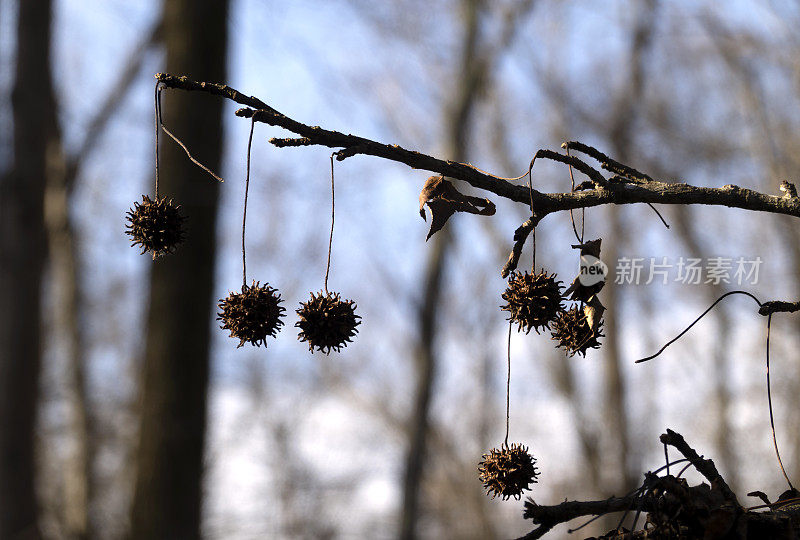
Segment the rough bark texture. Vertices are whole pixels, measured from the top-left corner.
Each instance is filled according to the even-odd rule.
[[[49,121],[54,115],[54,102],[50,74],[50,46],[51,2],[47,0],[31,0],[19,3],[16,74],[12,95],[14,126],[14,164],[2,180],[0,195],[0,330],[0,538],[39,538],[38,511],[34,487],[35,463],[34,445],[41,355],[40,331],[42,270],[45,256],[45,235],[43,219],[43,199],[46,180],[50,138]]]
[[[182,151],[170,142],[162,145],[159,193],[174,198],[189,218],[187,240],[176,254],[153,262],[146,348],[143,370],[141,397],[141,419],[135,488],[131,519],[132,538],[199,538],[209,359],[210,329],[215,300],[212,296],[218,185],[188,161]],[[224,1],[165,0],[163,16],[168,68],[218,80],[225,77],[228,3]],[[222,147],[221,102],[200,96],[166,92],[163,98],[164,121],[192,150],[193,154],[214,170],[219,168]]]
[[[534,158],[549,159],[572,165],[575,169],[589,177],[594,185],[581,187],[574,192],[560,193],[543,193],[534,189],[532,195],[526,186],[512,183],[512,179],[502,178],[479,170],[472,165],[438,158],[400,147],[301,123],[280,113],[259,99],[245,95],[227,85],[196,81],[188,77],[159,73],[155,77],[167,87],[213,94],[253,108],[242,108],[235,113],[240,117],[249,118],[255,115],[257,121],[284,128],[303,137],[302,139],[270,139],[278,147],[305,145],[319,145],[342,149],[336,154],[339,161],[358,154],[380,157],[464,181],[476,188],[490,192],[510,200],[530,205],[532,199],[536,214],[539,219],[553,212],[611,204],[695,204],[724,206],[800,217],[800,198],[767,194],[730,184],[717,188],[700,187],[684,183],[659,181],[645,176],[633,179],[616,176],[607,179],[582,160],[545,149],[538,150]],[[601,160],[602,168],[612,171],[607,161]],[[576,148],[576,142],[570,142],[570,148]],[[776,183],[775,192],[780,192]]]

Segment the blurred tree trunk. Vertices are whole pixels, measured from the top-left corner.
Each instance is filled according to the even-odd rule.
[[[58,151],[53,160],[52,174],[48,174],[44,209],[48,240],[48,272],[53,284],[55,333],[55,346],[64,353],[64,378],[62,383],[65,391],[68,422],[66,435],[68,452],[59,467],[63,472],[63,489],[59,501],[52,504],[62,510],[61,525],[67,537],[78,539],[96,537],[99,525],[90,510],[96,495],[96,480],[94,472],[95,457],[101,444],[96,428],[89,391],[86,326],[84,320],[87,308],[83,280],[84,261],[80,251],[81,240],[72,209],[74,195],[85,161],[95,148],[106,127],[134,86],[135,79],[140,73],[145,56],[161,41],[160,24],[156,24],[132,47],[130,55],[119,71],[117,79],[89,122],[82,144],[75,152],[68,156],[64,154],[63,139],[56,115],[51,118],[54,148]]]
[[[188,238],[175,254],[155,261],[152,268],[146,349],[142,376],[141,417],[134,496],[131,517],[132,538],[198,538],[200,534],[203,459],[209,366],[210,327],[216,300],[212,297],[215,259],[215,229],[219,186],[213,179],[190,163],[180,149],[171,143],[163,145],[161,155],[160,193],[175,199],[188,219]],[[166,71],[186,75],[198,80],[221,81],[226,80],[226,61],[228,5],[227,0],[215,1],[164,0],[163,29],[166,48]],[[204,164],[215,170],[219,170],[222,148],[222,100],[193,93],[174,94],[166,90],[163,99],[164,121]]]
[[[625,401],[627,390],[619,344],[621,335],[617,320],[621,313],[622,304],[616,286],[605,288],[603,300],[608,310],[605,322],[606,339],[603,347],[605,364],[605,409],[609,432],[616,445],[614,449],[618,465],[619,479],[611,488],[625,493],[639,484],[640,465],[634,461],[630,430],[630,418]],[[629,78],[626,91],[619,95],[616,109],[609,128],[609,142],[612,153],[623,163],[630,163],[634,141],[636,123],[641,113],[647,65],[647,55],[651,48],[658,5],[656,0],[648,0],[639,6],[631,33],[629,70]],[[625,232],[620,217],[620,208],[612,205],[608,210],[610,233],[604,247],[605,255],[612,267],[616,266],[619,247],[625,244]]]
[[[14,128],[14,164],[2,180],[0,195],[0,253],[0,411],[0,538],[40,538],[37,501],[34,486],[35,467],[34,447],[41,354],[40,326],[42,273],[46,250],[43,211],[43,201],[52,140],[51,119],[56,116],[50,68],[51,4],[50,0],[29,0],[19,3],[18,10],[16,75],[12,93]]]
[[[48,271],[52,285],[55,331],[64,341],[54,340],[59,348],[63,347],[65,356],[65,379],[63,383],[66,396],[67,430],[65,434],[68,439],[68,454],[60,466],[63,473],[63,493],[58,502],[53,501],[62,511],[62,527],[68,537],[80,539],[89,537],[88,516],[90,472],[93,452],[87,393],[87,375],[85,369],[85,333],[81,320],[82,290],[79,286],[81,267],[77,252],[75,224],[70,215],[70,199],[73,183],[67,179],[63,142],[55,113],[50,119],[52,138],[44,208],[48,242]],[[48,341],[56,336],[47,336]],[[43,441],[46,448],[49,441]]]
[[[439,310],[448,253],[453,242],[452,226],[440,231],[433,237],[423,278],[424,288],[418,319],[419,340],[415,354],[416,382],[414,406],[409,425],[409,445],[406,457],[403,484],[403,496],[399,537],[404,540],[415,538],[419,514],[420,489],[423,475],[428,431],[430,424],[430,404],[436,370],[437,358],[435,347],[438,324],[437,317]],[[484,80],[484,67],[478,56],[479,21],[483,0],[463,0],[462,5],[463,10],[464,32],[458,77],[455,87],[455,95],[446,119],[446,154],[450,160],[465,161],[468,147],[468,132],[471,124],[473,108]]]

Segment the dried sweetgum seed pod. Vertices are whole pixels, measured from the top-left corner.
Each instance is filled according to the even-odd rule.
[[[172,253],[185,238],[185,234],[182,227],[185,219],[180,213],[180,206],[175,205],[172,200],[165,197],[152,200],[146,195],[142,195],[142,203],[134,202],[134,208],[128,211],[126,215],[126,232],[131,238],[133,247],[138,245],[142,247],[142,253],[151,252],[154,259],[162,255]]]
[[[487,490],[487,494],[494,498],[499,495],[505,500],[512,497],[518,500],[524,490],[528,490],[531,483],[537,483],[539,472],[535,466],[536,460],[528,452],[526,447],[520,444],[512,443],[510,447],[504,444],[499,448],[493,448],[488,454],[484,454],[478,469],[480,479]]]
[[[240,339],[239,348],[247,342],[255,346],[266,345],[266,337],[276,337],[278,331],[283,324],[281,318],[285,309],[279,305],[282,301],[279,292],[267,284],[260,286],[258,282],[253,282],[252,286],[243,285],[241,293],[230,293],[228,297],[219,301],[220,312],[218,317],[223,323],[221,328],[230,331],[230,337]]]
[[[555,279],[555,274],[549,275],[543,270],[537,274],[522,273],[514,272],[509,279],[508,286],[502,297],[507,303],[500,308],[509,312],[509,319],[517,323],[520,330],[525,330],[528,334],[532,328],[538,333],[541,328],[546,328],[564,309],[562,302],[561,283]]]
[[[596,323],[596,330],[592,331],[584,311],[576,306],[569,310],[562,313],[551,323],[552,339],[558,341],[557,347],[563,347],[570,356],[577,354],[585,356],[588,349],[595,349],[600,347],[599,338],[604,337],[601,330],[602,326],[602,320]]]
[[[296,311],[301,319],[294,325],[300,329],[298,340],[309,343],[309,349],[313,352],[315,348],[328,355],[333,349],[338,352],[350,342],[357,332],[357,327],[360,323],[360,316],[355,314],[356,303],[351,300],[341,300],[339,293],[325,293],[321,292],[317,294],[311,293],[311,298],[300,306]]]

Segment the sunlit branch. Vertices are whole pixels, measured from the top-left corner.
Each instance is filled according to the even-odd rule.
[[[533,200],[534,211],[540,219],[553,212],[611,204],[695,204],[724,206],[800,217],[800,199],[793,197],[779,197],[732,185],[713,188],[657,181],[642,173],[635,174],[631,181],[624,181],[617,177],[608,179],[581,160],[549,150],[539,150],[533,158],[545,158],[571,165],[591,179],[589,189],[563,193],[544,193],[533,189],[532,197],[525,186],[512,183],[500,177],[480,171],[472,165],[441,159],[395,145],[390,145],[357,136],[307,125],[282,114],[258,98],[246,95],[226,85],[194,81],[189,78],[160,73],[155,77],[167,88],[206,92],[226,98],[247,107],[236,112],[237,116],[248,118],[255,116],[257,121],[283,128],[300,136],[303,140],[273,139],[275,146],[317,145],[342,149],[336,157],[341,160],[357,154],[370,155],[405,164],[412,168],[426,170],[465,181],[474,187],[529,206]],[[605,167],[613,172],[639,173],[633,169],[621,165],[598,151],[587,154],[600,159]],[[571,141],[569,147],[580,151],[591,148]]]

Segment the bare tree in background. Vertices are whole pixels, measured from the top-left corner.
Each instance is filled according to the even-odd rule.
[[[50,0],[33,0],[18,3],[16,72],[12,96],[14,127],[14,164],[2,179],[0,195],[0,253],[0,423],[0,538],[40,538],[34,476],[35,460],[34,445],[42,346],[40,335],[42,273],[45,257],[45,237],[43,203],[48,167],[53,151],[55,105],[50,68],[51,4]]]
[[[437,365],[436,342],[441,295],[446,271],[447,254],[452,242],[453,230],[447,230],[433,238],[422,280],[424,284],[418,318],[419,341],[415,350],[414,362],[416,370],[416,377],[414,406],[409,425],[409,443],[406,456],[403,483],[403,500],[401,514],[399,538],[406,540],[415,538],[420,514],[420,496],[430,418],[430,406]],[[464,35],[454,100],[446,120],[446,155],[457,161],[464,161],[466,157],[470,124],[477,89],[481,84],[482,70],[477,61],[476,52],[479,36],[479,24],[483,3],[479,0],[466,0],[462,2]]]
[[[45,203],[45,218],[48,240],[48,273],[52,282],[53,327],[48,338],[62,354],[53,354],[49,360],[54,363],[51,369],[58,372],[53,385],[64,390],[55,394],[65,394],[67,414],[66,426],[52,437],[41,435],[43,461],[52,460],[51,471],[64,477],[60,483],[51,479],[46,483],[59,485],[60,493],[44,503],[51,510],[60,509],[60,529],[65,536],[78,539],[96,537],[104,527],[96,512],[91,511],[96,502],[99,479],[96,473],[96,457],[104,442],[89,386],[89,340],[87,336],[88,310],[84,278],[86,263],[74,208],[76,187],[80,185],[85,162],[92,154],[111,120],[115,118],[121,102],[129,95],[133,82],[141,73],[143,61],[160,41],[160,24],[156,23],[133,46],[109,91],[94,111],[94,115],[88,123],[81,144],[71,152],[65,152],[61,128],[52,117],[53,147],[51,172],[47,180]],[[66,456],[56,456],[54,448],[66,448]],[[59,444],[53,439],[67,440],[67,444]]]
[[[433,237],[422,279],[422,296],[417,319],[419,337],[415,352],[416,381],[414,406],[409,425],[409,442],[405,462],[399,538],[405,539],[415,538],[418,533],[418,526],[421,516],[420,499],[428,435],[431,428],[430,407],[438,361],[436,345],[443,292],[447,283],[446,277],[449,252],[454,241],[454,228],[443,230]],[[494,7],[502,24],[497,42],[491,42],[481,29],[491,15],[489,7],[483,0],[463,0],[460,4],[463,34],[457,57],[457,68],[453,92],[447,104],[444,123],[445,153],[450,159],[461,162],[468,161],[476,106],[491,84],[492,71],[501,56],[514,40],[518,26],[532,8],[533,1]],[[484,508],[479,501],[479,514],[482,527],[478,534],[484,537],[493,536],[491,522],[480,510]],[[458,451],[454,451],[450,457],[455,462],[459,461]],[[447,448],[439,445],[439,451]]]
[[[463,42],[470,35],[464,30],[467,20],[452,23],[441,37],[441,43],[459,42],[457,46],[437,48],[437,60],[430,61],[434,65],[436,61],[461,74],[443,83],[434,77],[423,92],[428,100],[436,108],[441,101],[449,101],[445,124],[467,124],[469,129],[455,133],[449,126],[444,130],[450,143],[441,145],[446,158],[458,157],[483,160],[487,156],[481,153],[483,140],[475,140],[475,144],[467,144],[465,153],[457,152],[454,141],[458,137],[466,137],[470,131],[481,133],[481,110],[473,111],[476,102],[478,107],[492,99],[497,100],[497,107],[506,113],[506,118],[521,117],[535,137],[548,137],[546,145],[555,147],[562,140],[582,138],[589,132],[593,143],[609,153],[663,179],[679,178],[693,182],[697,174],[698,164],[716,163],[738,159],[730,145],[762,162],[752,168],[763,183],[759,186],[762,191],[772,193],[779,178],[788,178],[791,182],[797,177],[797,138],[792,135],[797,127],[792,115],[782,113],[792,107],[794,100],[782,103],[771,98],[770,88],[758,88],[765,70],[773,70],[771,74],[777,78],[793,76],[793,51],[797,51],[797,43],[786,44],[786,47],[780,47],[781,41],[773,37],[760,35],[755,31],[752,34],[738,27],[708,26],[719,41],[719,50],[687,59],[679,56],[692,49],[680,49],[686,36],[683,32],[695,32],[690,23],[665,35],[658,34],[664,23],[677,17],[682,23],[694,16],[681,11],[686,4],[678,3],[676,8],[667,3],[660,3],[657,23],[648,20],[647,12],[653,7],[651,2],[622,2],[616,16],[603,13],[602,25],[609,35],[621,37],[624,45],[609,54],[605,49],[586,53],[586,59],[607,57],[620,68],[615,77],[593,79],[593,71],[582,71],[573,77],[570,84],[547,96],[542,106],[536,86],[540,82],[542,87],[552,83],[543,76],[541,81],[526,81],[531,86],[527,90],[517,92],[520,88],[513,76],[501,81],[511,91],[501,95],[485,95],[486,92],[493,92],[493,80],[478,83],[478,88],[471,90],[473,103],[466,107],[456,106],[461,100],[464,79],[472,78],[475,71],[486,70],[482,62],[471,62],[470,69],[463,70],[464,63],[452,52],[467,49]],[[404,341],[403,345],[395,347],[396,356],[414,357],[415,380],[411,399],[415,402],[405,419],[400,407],[391,408],[396,403],[380,403],[386,407],[375,414],[376,417],[384,416],[387,425],[386,444],[396,444],[393,438],[401,430],[404,438],[408,438],[408,451],[401,463],[404,468],[404,537],[420,536],[429,531],[452,530],[454,535],[491,537],[495,534],[494,528],[505,533],[503,514],[511,506],[499,506],[480,498],[477,503],[484,502],[479,508],[490,509],[488,520],[478,516],[471,496],[481,493],[479,483],[474,478],[474,459],[470,456],[475,450],[469,445],[476,444],[464,434],[470,430],[467,422],[456,426],[441,421],[436,417],[441,414],[449,420],[454,416],[453,411],[463,407],[463,403],[439,392],[438,378],[448,380],[449,373],[445,377],[436,377],[443,372],[444,350],[451,346],[452,327],[464,327],[464,319],[457,313],[452,317],[449,311],[456,311],[448,295],[454,288],[447,278],[458,275],[462,240],[455,220],[426,245],[428,282],[420,277],[413,289],[414,292],[406,294],[406,290],[393,297],[414,297],[414,313],[409,313],[407,319],[411,324],[416,315],[423,316],[415,327],[418,332],[403,340],[394,333],[391,340]],[[554,375],[565,398],[563,407],[572,409],[576,421],[564,427],[564,437],[574,437],[586,460],[586,467],[574,467],[576,478],[588,472],[588,478],[582,477],[572,481],[580,482],[581,494],[595,490],[600,497],[612,492],[619,493],[623,487],[635,484],[641,470],[639,461],[645,462],[643,441],[636,439],[644,428],[639,420],[648,416],[643,410],[650,406],[655,413],[669,406],[657,399],[642,403],[652,397],[642,395],[638,373],[630,371],[630,352],[626,349],[631,329],[639,325],[628,325],[629,313],[633,312],[640,297],[646,295],[648,300],[655,300],[654,317],[662,306],[649,287],[629,295],[629,289],[617,290],[616,300],[609,287],[602,295],[605,303],[609,307],[607,333],[609,336],[603,351],[584,363],[566,360],[559,354],[553,362]],[[166,502],[149,497],[150,484],[168,483],[162,477],[166,472],[172,474],[175,485],[180,480],[175,477],[182,472],[165,464],[178,455],[179,437],[191,431],[187,445],[197,448],[197,411],[188,409],[201,404],[204,411],[205,402],[198,399],[195,382],[205,377],[194,354],[203,347],[190,333],[181,338],[173,336],[178,326],[186,324],[178,330],[185,331],[189,323],[182,320],[195,306],[211,302],[208,298],[196,298],[196,303],[182,310],[183,289],[175,290],[175,285],[163,285],[160,293],[155,285],[150,315],[153,327],[148,347],[147,386],[143,391],[143,428],[153,435],[149,441],[142,440],[140,459],[149,473],[140,476],[137,489],[137,509],[145,512],[152,499],[154,505],[168,505],[157,510],[166,515],[180,502],[173,499],[177,497],[195,497],[192,489],[175,494],[179,488],[171,488],[174,498]],[[91,403],[87,398],[86,380],[88,379],[85,360],[81,350],[86,348],[85,337],[80,334],[87,331],[81,326],[81,318],[68,318],[82,311],[68,306],[81,303],[80,290],[65,290],[63,297],[56,297],[54,307],[64,314],[61,322],[73,335],[72,342],[58,352],[70,361],[70,391],[65,400],[70,402],[74,415],[60,420],[73,425],[61,428],[72,430],[71,437],[80,444],[61,452],[74,452],[66,466],[56,474],[57,480],[48,479],[47,482],[63,482],[63,495],[56,502],[62,506],[64,531],[81,538],[83,528],[93,529],[90,523],[87,527],[86,516],[89,501],[92,498],[91,472],[87,466],[92,462],[93,446],[105,435],[94,432],[97,429],[91,425]],[[736,429],[742,430],[743,418],[733,416],[739,405],[755,403],[755,399],[745,391],[757,387],[762,390],[760,381],[749,381],[745,387],[734,378],[733,369],[750,365],[744,359],[734,359],[730,342],[717,344],[710,350],[708,369],[714,374],[707,381],[697,381],[696,388],[710,391],[704,404],[704,420],[713,426],[707,432],[715,431],[713,441],[716,446],[711,452],[734,491],[738,482],[737,473],[741,471],[742,486],[746,486],[747,476],[753,474],[744,467],[737,469],[737,464],[742,462],[736,452]],[[47,173],[48,189],[53,188],[47,198],[46,215],[48,222],[54,281],[69,281],[81,274],[81,263],[72,258],[76,240],[68,225],[69,189],[58,183],[62,181],[61,172],[54,176]],[[325,492],[325,482],[315,476],[319,472],[313,467],[286,467],[282,478],[282,491],[291,495],[286,497],[286,533],[303,535],[305,532],[329,529],[336,526],[324,521],[335,514],[330,510],[338,496],[332,489],[327,500],[319,498],[322,506],[320,524],[302,524],[304,512],[310,507],[315,490]],[[670,87],[664,83],[671,73],[658,62],[672,55],[677,62],[696,65],[696,71],[684,73],[680,78],[682,87],[689,88],[698,96],[698,102],[713,103],[711,109],[742,108],[752,127],[751,141],[746,136],[730,142],[730,132],[743,133],[742,125],[713,124],[710,128],[704,122],[701,129],[694,130],[703,121],[700,114],[688,119],[691,113],[679,114],[685,104],[670,93]],[[625,256],[641,248],[653,238],[629,233],[628,224],[642,215],[632,208],[606,209],[618,216],[612,220],[611,228],[598,211],[590,218],[594,230],[604,237],[604,259],[615,259],[614,253]],[[203,147],[203,140],[191,140],[198,124],[210,120],[208,117],[193,120],[193,126],[179,125],[182,119],[169,116],[174,109],[182,109],[180,101],[192,101],[187,107],[197,116],[213,116],[214,99],[182,94],[174,102],[170,98],[173,92],[165,90],[164,112],[167,114],[166,123],[190,144],[190,149],[214,169],[214,152]],[[197,169],[192,169],[191,190],[169,185],[167,162],[172,158],[167,153],[173,153],[172,142],[165,138],[164,166],[162,166],[162,195],[174,196],[190,216],[190,239],[198,234],[196,218],[200,214],[196,207],[208,205],[198,199],[208,184],[214,182]],[[524,51],[532,54],[519,54],[508,59],[517,69],[540,51],[553,43],[552,52],[566,51],[577,36],[570,36],[568,31],[557,37],[539,31],[553,23],[553,13],[558,12],[560,2],[545,2],[542,11],[548,15],[525,28],[525,44],[530,44],[532,51]],[[710,244],[703,234],[689,235],[704,232],[693,228],[698,216],[707,216],[706,209],[678,208],[673,212],[664,214],[673,226],[667,237],[674,237],[694,255],[709,252]],[[463,390],[469,396],[469,385],[478,386],[477,378],[488,388],[491,376],[499,377],[496,361],[503,352],[488,339],[495,337],[496,320],[481,330],[485,332],[480,351],[469,342],[456,345],[463,350],[470,349],[476,358],[483,354],[485,370],[475,376],[476,381],[468,381]],[[742,82],[741,100],[734,90],[728,96],[702,98],[702,92],[697,84],[706,68],[728,70],[733,80]],[[504,173],[510,177],[521,172],[517,170],[519,163],[527,163],[529,147],[518,150],[529,143],[528,132],[501,125],[493,144],[520,151],[514,158],[504,161],[510,164]],[[437,12],[447,12],[457,21],[455,6],[479,6],[482,20],[478,20],[478,53],[480,53],[481,28],[493,29],[495,7],[478,1],[463,1],[436,4]],[[171,278],[186,271],[182,278],[194,274],[198,269],[207,270],[195,265],[202,259],[196,254],[191,262],[166,260],[155,261],[153,280]],[[797,247],[797,226],[792,219],[779,222],[776,236],[786,248],[784,255],[789,260],[789,267],[797,269],[800,257]],[[276,441],[279,435],[284,443],[284,453],[288,455],[301,443],[302,431],[281,431],[282,426],[298,424],[304,420],[300,411],[292,411],[293,416],[280,416],[280,421],[274,421]],[[544,470],[547,481],[538,486],[535,495],[538,501],[552,496],[560,498],[564,492],[573,495],[577,492],[575,486],[569,487],[570,480],[556,477],[552,471]],[[713,328],[720,332],[720,340],[734,342],[743,338],[733,325],[734,308],[722,305],[712,315],[719,326]],[[618,104],[614,110],[588,107],[580,101],[593,89],[592,85],[603,85],[599,91]],[[602,378],[603,371],[598,369],[598,395],[584,392],[579,377],[584,376],[587,369],[595,369],[602,361],[608,368],[608,379]],[[12,400],[11,395],[3,392],[1,413],[5,422],[12,415],[15,423],[21,423],[20,407],[26,403]],[[224,71],[213,75],[195,64],[174,69],[197,79],[225,81]],[[565,121],[559,128],[545,134],[541,128],[544,117],[553,110],[564,113],[562,120],[577,118],[577,121]],[[575,52],[564,53],[564,56],[547,54],[554,63],[554,80],[565,73],[574,73],[564,63],[565,59],[573,59]],[[796,391],[799,379],[789,372],[774,389],[773,398],[784,392],[788,395],[792,387]],[[0,389],[5,388],[11,356],[5,354],[5,341],[0,342]],[[599,15],[594,8],[577,14],[564,7],[570,13],[561,23],[568,26]],[[488,291],[492,294],[479,293],[476,286],[471,291],[477,298],[472,303],[486,306],[498,303],[490,284]],[[378,390],[376,401],[390,394],[397,402],[403,399],[407,385],[388,385],[384,396]],[[491,226],[501,228],[496,242],[505,249],[509,240],[508,222],[491,220]],[[195,45],[200,38],[186,27],[184,36],[191,34],[194,42],[181,41],[186,57],[204,49]],[[702,304],[717,297],[717,290],[707,287],[693,289]],[[548,426],[527,426],[534,435],[526,441],[535,449],[540,448],[539,433],[544,433]],[[3,261],[3,285],[19,288],[18,283],[5,272],[20,261]],[[59,151],[48,152],[48,170],[63,169],[63,156],[58,156]],[[8,253],[5,243],[11,236],[6,234],[12,215],[5,211],[5,201],[1,218],[3,224],[3,253]],[[487,407],[492,423],[485,423],[479,430],[485,446],[487,434],[494,432],[488,429],[497,424],[497,416]],[[550,183],[545,167],[536,173],[535,187],[542,183],[545,191],[555,184]],[[14,185],[11,171],[3,178],[3,200],[15,192],[7,187]],[[778,437],[789,442],[797,430],[779,426]],[[325,381],[314,383],[312,394],[329,393],[331,390]],[[513,101],[515,95],[521,96],[519,101],[530,100],[537,110],[528,110]],[[780,415],[792,416],[792,426],[800,416],[791,411],[776,410],[776,420],[780,422]],[[538,356],[541,343],[547,346],[547,340],[529,340],[531,350]],[[500,399],[497,393],[485,392],[491,406],[500,407]],[[475,272],[490,274],[496,280],[495,267],[476,267]],[[724,23],[726,14],[708,11],[707,16]],[[657,329],[647,329],[651,333],[641,338],[652,343],[655,335],[662,336]],[[389,520],[390,516],[370,517],[381,524],[376,530],[386,531],[382,521]],[[447,495],[476,488],[457,501]],[[97,402],[96,411],[105,416],[108,402]],[[171,361],[155,360],[157,349],[170,356]],[[30,122],[43,115],[42,111],[26,115],[26,122]],[[561,189],[567,172],[559,169],[557,177]],[[348,370],[353,364],[332,364],[332,369]],[[592,416],[598,408],[596,405],[605,401],[605,413]],[[369,389],[358,387],[359,399],[369,396]],[[475,162],[485,168],[493,170],[492,159],[499,159],[492,155],[489,157],[490,164]],[[166,303],[172,302],[174,309],[162,319],[159,313],[166,313]],[[464,33],[464,39],[452,37],[452,27]],[[205,35],[221,35],[208,32],[209,27],[196,22]],[[405,107],[396,107],[392,114],[398,116],[407,112]],[[194,485],[194,481],[187,469],[182,479]],[[661,227],[653,215],[653,223],[643,223],[646,227]],[[185,244],[174,258],[186,257]],[[738,453],[747,459],[761,453],[753,451],[744,456],[745,452]],[[185,156],[178,150],[174,159],[185,162]],[[210,310],[206,310],[204,327],[209,327]],[[0,486],[0,507],[7,497]],[[303,455],[289,455],[302,465]],[[119,227],[118,221],[103,223],[109,227]],[[186,454],[192,463],[198,460],[196,454]],[[459,119],[458,109],[472,118]],[[615,247],[606,231],[613,229]],[[15,366],[30,372],[34,365]],[[744,239],[735,248],[748,249]],[[181,420],[185,414],[192,414],[189,423]],[[200,316],[192,327],[201,329]],[[37,126],[24,126],[25,131],[32,132]],[[693,34],[685,42],[695,42],[697,35]],[[459,522],[459,512],[470,515]],[[180,267],[180,270],[163,270],[161,267]],[[547,242],[547,234],[540,235],[540,242]],[[315,66],[326,61],[314,57]],[[37,66],[29,64],[28,71],[37,71]],[[424,129],[429,129],[432,122],[425,120]],[[11,299],[7,294],[2,301],[7,305]],[[160,449],[164,441],[171,440],[170,445]],[[225,535],[224,527],[218,527],[218,534]],[[23,95],[18,101],[33,102]],[[369,304],[360,296],[360,306]],[[41,442],[37,448],[43,448],[49,441]],[[340,99],[352,99],[343,92]],[[3,455],[6,455],[5,439],[3,439]],[[795,448],[800,445],[800,438],[794,441]],[[387,139],[396,139],[396,135],[386,135]],[[275,382],[276,386],[285,383],[282,379]],[[743,59],[758,59],[758,61],[743,62]],[[373,217],[366,212],[365,222]],[[441,249],[438,243],[445,242],[445,249]],[[27,340],[27,332],[18,335]],[[41,504],[50,505],[50,501],[41,500]],[[166,294],[167,300],[155,299]],[[481,61],[482,54],[472,54]],[[515,360],[515,367],[525,363]],[[66,178],[69,178],[69,155]],[[35,185],[25,184],[26,191]],[[501,62],[492,60],[489,64],[496,65]],[[98,519],[111,521],[106,515]],[[607,46],[597,41],[598,48]],[[778,331],[775,339],[783,339]],[[15,499],[19,499],[16,491],[12,492]],[[797,20],[786,16],[787,22]],[[4,308],[3,313],[15,313]],[[508,104],[502,100],[512,97]],[[182,463],[188,461],[180,454]],[[411,341],[419,346],[408,346]],[[427,94],[429,87],[433,100]],[[54,107],[51,119],[56,117]],[[103,382],[96,387],[101,391]],[[26,168],[39,166],[26,164]],[[786,347],[791,355],[793,348]],[[15,440],[14,445],[25,440]],[[649,438],[644,444],[653,443]],[[723,53],[715,60],[715,54]],[[296,266],[304,267],[304,264],[296,263]],[[267,361],[275,361],[272,355]],[[463,478],[457,476],[463,470]],[[181,113],[186,119],[188,112]],[[54,399],[48,394],[46,400]],[[659,38],[653,43],[647,41]],[[31,276],[24,276],[30,282]]]
[[[180,257],[167,257],[153,265],[141,394],[141,418],[135,487],[131,518],[131,537],[136,538],[199,538],[209,360],[210,325],[215,308],[212,290],[215,260],[215,229],[219,186],[190,162],[175,145],[164,145],[161,153],[160,194],[175,198],[189,217],[187,242],[180,247]],[[163,8],[163,28],[166,47],[166,69],[192,74],[216,81],[226,78],[228,1],[165,0]],[[164,121],[205,164],[214,170],[219,170],[222,147],[222,102],[182,94],[177,100],[167,91],[163,98]]]

